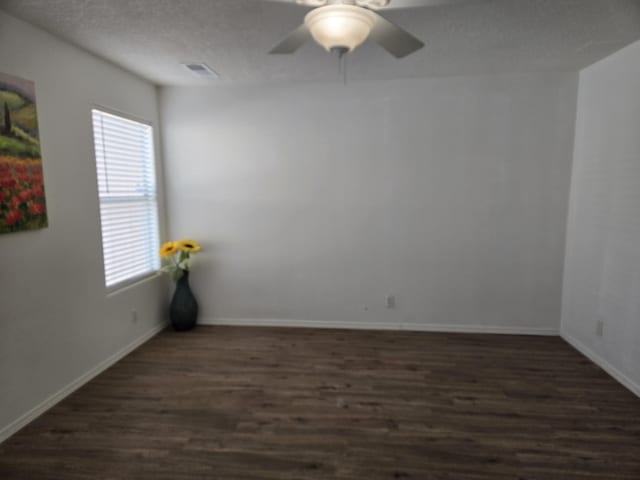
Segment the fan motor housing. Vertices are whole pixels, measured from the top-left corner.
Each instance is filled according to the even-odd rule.
[[[371,9],[378,9],[387,6],[390,2],[390,0],[296,0],[296,3],[312,7],[318,7],[327,5],[332,4],[338,4],[355,5]]]

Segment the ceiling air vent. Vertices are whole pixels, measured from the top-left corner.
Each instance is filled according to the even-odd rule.
[[[215,79],[219,77],[219,75],[209,67],[205,64],[201,63],[184,63],[183,65],[195,76],[202,78],[206,78]]]

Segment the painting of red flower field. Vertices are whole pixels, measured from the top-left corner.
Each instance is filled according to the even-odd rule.
[[[36,106],[34,82],[0,73],[0,233],[6,233],[43,228],[47,226],[47,218]]]

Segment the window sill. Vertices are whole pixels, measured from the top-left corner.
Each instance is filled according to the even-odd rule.
[[[157,271],[138,277],[125,281],[107,288],[106,298],[109,298],[117,295],[131,289],[139,287],[139,286],[162,276],[161,272]]]

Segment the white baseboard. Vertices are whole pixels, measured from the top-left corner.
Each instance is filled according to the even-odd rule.
[[[637,383],[605,359],[588,347],[583,343],[563,330],[561,333],[561,337],[568,343],[586,357],[601,368],[612,377],[637,396],[640,397],[640,384]]]
[[[24,427],[66,397],[98,375],[153,337],[165,328],[167,324],[159,324],[112,355],[55,393],[8,425],[0,429],[0,444],[4,441]]]
[[[256,326],[271,327],[288,327],[311,328],[337,329],[393,330],[435,332],[469,333],[528,335],[558,336],[558,329],[550,328],[496,326],[460,325],[438,324],[404,323],[360,322],[320,321],[303,320],[251,318],[253,319],[225,318],[202,318],[198,323],[202,325]]]

